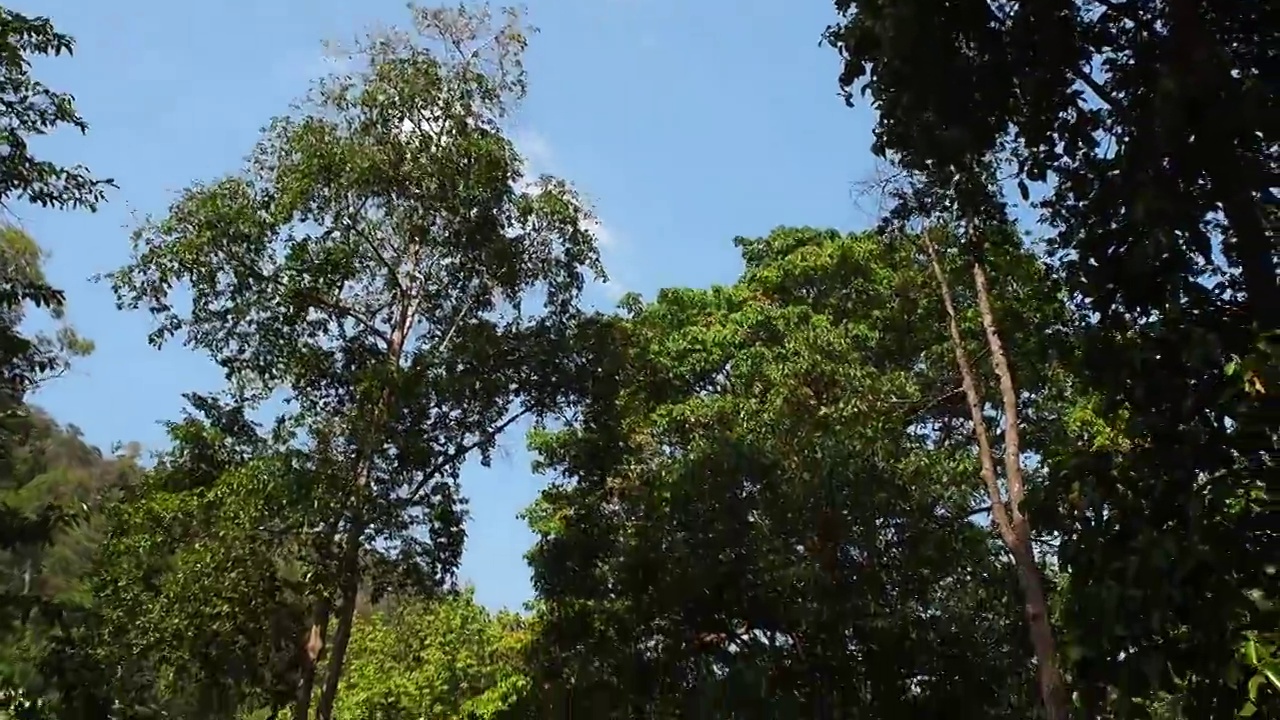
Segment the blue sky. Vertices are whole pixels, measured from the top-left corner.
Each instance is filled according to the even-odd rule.
[[[870,173],[870,111],[846,108],[837,95],[838,57],[818,40],[834,14],[829,0],[791,4],[768,0],[531,0],[527,17],[541,29],[529,49],[530,96],[519,116],[517,138],[538,168],[570,179],[593,200],[608,238],[605,260],[618,287],[651,296],[657,288],[733,281],[740,268],[732,237],[761,234],[784,223],[859,229],[866,221],[851,195],[851,185]],[[50,278],[67,291],[71,322],[97,343],[97,352],[36,398],[62,422],[75,424],[97,445],[136,440],[153,449],[164,443],[159,421],[179,417],[183,391],[216,389],[220,375],[204,358],[177,347],[157,351],[147,346],[148,317],[115,311],[109,290],[87,280],[126,261],[133,213],[160,213],[180,188],[236,169],[267,120],[300,94],[324,63],[320,40],[349,40],[373,24],[402,24],[408,15],[400,1],[268,0],[182,3],[135,0],[43,4],[26,0],[14,9],[48,13],[79,41],[76,57],[38,64],[41,79],[73,94],[92,128],[87,138],[61,132],[36,146],[54,160],[83,163],[121,186],[97,214],[19,210],[22,225],[51,252]],[[478,598],[490,606],[518,607],[532,595],[523,556],[532,538],[516,514],[533,499],[544,481],[531,474],[522,436],[508,437],[492,471],[470,468],[464,479],[473,512],[462,576],[476,584]]]

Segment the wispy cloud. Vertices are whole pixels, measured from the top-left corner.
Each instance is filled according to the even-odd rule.
[[[524,177],[523,183],[527,186],[533,183],[539,175],[556,173],[556,159],[552,145],[546,137],[536,131],[528,129],[519,129],[513,133],[513,140],[518,151],[525,160]],[[620,247],[621,239],[614,229],[601,218],[593,216],[588,225],[597,240],[606,269],[609,273],[610,279],[606,281],[593,283],[593,288],[604,296],[610,302],[616,302],[628,289],[619,281],[615,270],[616,262],[611,262],[611,257]]]
[[[544,136],[537,132],[525,129],[514,131],[513,140],[526,165],[526,175],[535,175],[549,171],[554,162],[554,156],[549,142]]]
[[[301,85],[305,90],[306,84],[333,75],[339,75],[350,72],[355,68],[355,61],[351,56],[324,47],[319,52],[291,53],[281,57],[270,67],[270,74],[275,81],[292,86]]]

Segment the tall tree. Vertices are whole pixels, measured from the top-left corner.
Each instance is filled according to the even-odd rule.
[[[1272,389],[1280,373],[1274,333],[1279,313],[1275,197],[1280,132],[1273,49],[1280,17],[1271,5],[1212,5],[1181,0],[1061,0],[1054,2],[836,0],[842,18],[827,34],[845,61],[840,81],[852,102],[859,90],[879,112],[873,149],[912,174],[917,185],[903,214],[918,212],[922,200],[942,197],[961,218],[981,224],[1005,220],[1004,179],[1012,179],[1026,202],[1037,183],[1044,192],[1037,200],[1057,271],[1067,280],[1090,327],[1072,353],[1082,379],[1117,432],[1117,443],[1063,444],[1042,460],[1056,481],[1040,523],[1060,538],[1058,560],[1072,578],[1064,617],[1072,632],[1067,651],[1086,712],[1148,712],[1144,704],[1166,692],[1186,692],[1193,715],[1224,716],[1240,707],[1238,647],[1276,626],[1274,598],[1276,538],[1268,529],[1265,488],[1280,456],[1280,398]]]
[[[565,430],[534,437],[541,464],[561,477],[530,512],[539,539],[531,556],[544,621],[535,647],[547,692],[543,716],[587,714],[593,717],[737,717],[744,713],[791,717],[950,717],[958,713],[1025,718],[1034,697],[1013,569],[975,516],[986,514],[966,405],[928,260],[913,240],[784,227],[763,238],[739,240],[747,268],[736,285],[705,290],[668,289],[648,306],[632,299],[617,327],[616,354],[604,360],[593,399]],[[1033,400],[1051,376],[1041,340],[1055,331],[1063,306],[1031,257],[1016,251],[1003,254],[1007,279],[993,293],[999,313],[1018,331],[1009,351],[1044,370],[1027,372],[1023,391]],[[971,336],[982,337],[975,294],[958,295],[958,320]],[[968,273],[953,251],[941,260],[953,284]],[[975,381],[987,397],[995,378],[979,370]],[[987,345],[966,335],[965,350],[977,358]],[[1000,407],[983,403],[982,418],[993,423]]]
[[[112,181],[94,179],[84,167],[60,165],[34,154],[28,140],[67,127],[85,131],[88,125],[76,111],[71,95],[52,89],[32,75],[31,66],[34,58],[69,55],[75,46],[71,37],[57,31],[50,20],[0,7],[0,167],[0,211],[8,213],[22,203],[61,209],[95,209]],[[35,242],[5,220],[0,245],[0,483],[10,490],[18,485],[15,464],[22,442],[21,435],[32,426],[25,400],[31,388],[63,369],[69,356],[63,350],[84,351],[89,347],[67,329],[54,338],[27,336],[19,327],[30,307],[44,309],[58,319],[64,302],[63,293],[47,283],[39,265],[43,256]],[[0,553],[30,554],[35,549],[53,540],[67,508],[57,503],[38,504],[38,509],[5,502],[0,503]],[[29,620],[36,611],[51,619],[59,616],[62,608],[48,597],[15,592],[11,584],[0,590],[0,642],[9,642],[9,631],[27,632],[13,625],[14,613]],[[37,700],[13,691],[17,682],[6,663],[4,677],[0,678],[0,706],[14,712],[35,712]]]
[[[188,346],[208,353],[225,371],[233,394],[250,403],[281,395],[313,452],[322,452],[347,477],[335,513],[310,529],[332,544],[333,565],[310,591],[314,614],[294,710],[297,720],[309,717],[315,672],[332,616],[335,625],[316,717],[329,720],[338,693],[361,582],[373,554],[391,558],[395,576],[426,591],[450,580],[460,558],[464,511],[456,480],[463,463],[474,452],[485,462],[502,430],[558,407],[574,380],[590,371],[574,361],[578,298],[589,273],[602,274],[586,208],[565,182],[548,176],[525,184],[521,159],[502,131],[502,121],[526,88],[521,56],[526,40],[514,11],[414,8],[414,33],[390,32],[372,37],[351,55],[356,70],[324,79],[292,115],[273,120],[241,173],[186,190],[164,217],[135,231],[136,258],[110,278],[122,308],[145,308],[160,320],[152,339],[158,346],[179,334]],[[181,284],[191,289],[190,307],[180,307],[173,292]]]
[[[1021,587],[1021,596],[1032,646],[1035,654],[1040,696],[1049,720],[1068,720],[1069,707],[1059,663],[1048,597],[1032,540],[1032,527],[1027,514],[1026,487],[1022,463],[1019,397],[992,307],[986,269],[981,261],[972,262],[974,290],[982,329],[986,337],[992,365],[998,380],[1004,440],[1004,475],[999,477],[984,410],[985,401],[976,382],[974,368],[967,353],[952,288],[941,262],[932,231],[926,231],[922,239],[946,314],[948,331],[971,420],[983,482],[989,498],[991,515],[1000,538],[1013,558]]]

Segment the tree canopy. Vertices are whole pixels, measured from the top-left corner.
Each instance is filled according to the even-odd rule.
[[[760,237],[735,237],[743,268],[734,283],[627,295],[609,313],[587,308],[586,287],[605,278],[592,208],[566,178],[530,176],[511,125],[528,87],[522,58],[532,32],[519,12],[476,4],[410,8],[407,27],[370,32],[296,102],[266,123],[241,166],[184,188],[164,211],[136,223],[126,264],[103,276],[119,307],[152,319],[151,345],[179,344],[216,364],[225,386],[186,394],[183,415],[166,419],[167,440],[144,457],[136,442],[104,454],[31,397],[94,347],[67,322],[64,294],[46,277],[44,242],[7,217],[0,232],[0,720],[546,720],[552,718],[1015,718],[1138,720],[1280,716],[1274,490],[1280,453],[1275,62],[1276,14],[1265,4],[1216,7],[1182,0],[836,0],[826,41],[840,56],[846,100],[875,108],[874,152],[885,165],[880,223],[864,231],[783,225]],[[37,153],[37,135],[89,128],[69,96],[33,76],[39,58],[69,54],[75,44],[48,19],[0,10],[0,206],[93,211],[114,183]],[[527,510],[534,596],[522,611],[485,609],[457,575],[471,524],[460,476],[516,433],[524,435],[546,487]]]

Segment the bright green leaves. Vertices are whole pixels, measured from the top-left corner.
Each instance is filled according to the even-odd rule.
[[[1280,694],[1280,652],[1277,648],[1280,644],[1280,633],[1272,633],[1253,634],[1243,643],[1239,651],[1240,659],[1248,674],[1246,685],[1247,701],[1238,714],[1241,717],[1253,717],[1259,708],[1269,705],[1275,706],[1276,699]]]
[[[0,630],[4,631],[0,651],[0,688],[6,693],[21,687],[28,700],[44,703],[52,698],[58,668],[51,666],[54,647],[66,634],[69,624],[91,604],[85,578],[103,531],[101,511],[137,473],[132,458],[107,458],[83,442],[74,428],[60,428],[41,412],[32,408],[25,417],[9,421],[18,441],[6,443],[6,465],[0,479]]]
[[[175,445],[129,500],[112,509],[110,532],[101,549],[94,581],[98,621],[94,647],[97,662],[123,673],[113,678],[113,691],[141,705],[157,703],[178,711],[231,713],[248,700],[264,705],[289,693],[288,679],[304,617],[303,580],[316,566],[308,535],[330,513],[310,514],[317,479],[325,477],[307,455],[282,451],[250,458],[239,457],[232,438],[191,418],[171,429]]]
[[[470,590],[429,600],[411,600],[393,605],[358,621],[348,672],[345,676],[336,715],[341,718],[365,718],[371,720],[408,720],[419,717],[478,720],[496,718],[513,707],[529,690],[529,679],[523,664],[525,647],[529,640],[528,621],[506,613],[492,614],[476,603]]]

